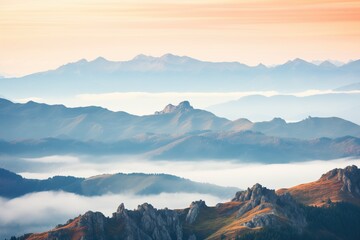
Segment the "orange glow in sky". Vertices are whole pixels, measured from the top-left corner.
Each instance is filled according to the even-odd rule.
[[[38,71],[54,68],[65,63],[83,58],[91,59],[101,56],[113,60],[127,60],[140,53],[157,56],[167,53],[190,56],[204,60],[217,61],[237,61],[253,65],[260,63],[271,64],[278,64],[297,57],[309,60],[335,59],[345,61],[360,58],[360,1],[314,0],[230,0],[226,1],[216,0],[184,0],[180,1],[170,0],[127,0],[123,1],[107,0],[0,0],[0,72],[18,76]]]

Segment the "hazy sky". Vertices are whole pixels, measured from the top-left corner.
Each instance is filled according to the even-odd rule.
[[[125,0],[119,1],[107,0],[0,0],[0,74],[19,75],[56,67],[64,63],[82,58],[92,59],[101,56],[114,60],[127,60],[140,53],[158,56],[169,52],[180,55],[188,55],[205,60],[218,61],[238,61],[253,65],[262,62],[266,64],[274,64],[298,57],[309,60],[336,59],[344,61],[360,58],[360,1],[314,0],[185,0]]]

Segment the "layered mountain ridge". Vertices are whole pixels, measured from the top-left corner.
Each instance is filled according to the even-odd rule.
[[[355,206],[360,203],[358,192],[358,180],[360,176],[360,170],[355,166],[350,166],[344,169],[335,169],[323,175],[320,180],[326,178],[340,178],[344,180],[346,186],[352,186],[350,191],[354,191],[354,200],[349,203],[346,197],[338,199],[339,203],[329,202],[321,208],[310,207],[297,196],[293,197],[291,192],[282,193],[270,190],[258,184],[244,191],[237,192],[235,196],[230,202],[220,203],[213,207],[208,207],[204,201],[193,201],[189,208],[175,210],[163,209],[159,210],[147,203],[140,205],[134,210],[127,210],[122,203],[111,217],[106,217],[98,212],[88,212],[59,226],[48,232],[37,234],[28,234],[19,238],[35,240],[50,239],[105,239],[139,239],[158,240],[183,239],[187,240],[202,239],[256,239],[250,237],[275,231],[280,240],[289,235],[293,239],[357,239],[360,233],[355,226],[359,221],[360,208]],[[348,222],[350,232],[344,232],[339,228],[325,225],[321,228],[318,223],[327,223],[329,214],[331,218],[337,217]],[[332,189],[339,192],[349,191],[345,189]],[[317,219],[314,223],[313,214],[317,215]],[[352,215],[347,213],[352,210]]]
[[[187,100],[177,105],[168,105],[162,110],[152,115],[138,116],[122,112],[114,112],[98,107],[68,108],[62,105],[49,105],[30,102],[23,104],[13,103],[4,99],[0,99],[0,126],[2,130],[0,134],[0,151],[1,155],[25,156],[30,157],[39,156],[73,154],[87,154],[100,155],[123,154],[140,155],[148,159],[171,159],[175,160],[210,159],[234,159],[247,161],[268,162],[282,162],[340,158],[356,156],[360,156],[360,126],[340,118],[324,118],[310,117],[300,122],[288,123],[278,118],[268,122],[260,122],[254,123],[246,119],[240,119],[233,121],[219,117],[207,111],[193,108]]]
[[[340,118],[331,117],[327,118],[320,118],[310,117],[299,122],[288,123],[279,118],[275,118],[271,121],[254,123],[246,119],[241,119],[234,121],[219,117],[207,111],[193,108],[187,100],[176,106],[169,104],[162,110],[152,115],[138,116],[129,114],[125,112],[113,112],[103,108],[95,107],[68,108],[62,105],[52,105],[42,104],[31,101],[25,104],[14,103],[4,99],[0,99],[0,125],[3,130],[0,134],[0,138],[4,140],[38,139],[45,138],[65,138],[87,140],[114,141],[150,133],[157,134],[180,135],[197,131],[232,132],[247,130],[264,133],[271,136],[305,139],[312,139],[322,137],[335,138],[347,136],[360,137],[360,126]]]

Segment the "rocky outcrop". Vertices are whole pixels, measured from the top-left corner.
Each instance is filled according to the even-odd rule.
[[[207,207],[205,201],[199,200],[201,201],[195,201],[191,203],[189,210],[186,216],[186,223],[191,224],[192,224],[196,221],[197,217],[202,209]]]
[[[172,113],[177,112],[182,112],[189,111],[194,109],[190,104],[188,101],[182,101],[184,102],[180,102],[179,105],[175,106],[171,104],[169,104],[161,111],[156,111],[155,114],[156,115]]]
[[[240,218],[251,211],[256,211],[249,216],[252,216],[251,220],[244,223],[244,225],[250,228],[270,226],[268,227],[279,226],[285,223],[300,229],[306,226],[305,216],[302,210],[289,194],[277,195],[274,190],[270,190],[264,187],[259,184],[255,184],[252,188],[249,188],[245,191],[237,192],[232,201],[245,202],[239,209],[237,213],[237,217]],[[267,211],[261,211],[265,209]]]
[[[319,193],[316,199],[326,199],[326,206],[332,207],[336,205],[334,200],[354,203],[353,198],[359,195],[359,169],[355,166],[350,166],[344,169],[335,169],[323,175],[318,181],[300,185],[291,191],[291,196],[288,189],[276,192],[257,184],[247,190],[237,192],[232,201],[218,204],[214,207],[208,207],[203,200],[191,202],[190,207],[182,210],[157,209],[147,203],[140,205],[134,210],[127,210],[122,203],[111,217],[105,217],[102,213],[90,211],[76,218],[69,220],[65,225],[59,225],[54,229],[44,233],[36,234],[27,234],[16,239],[23,240],[113,240],[185,240],[208,239],[235,239],[242,233],[261,228],[278,228],[285,225],[301,232],[307,225],[304,209],[299,203],[303,195],[313,198],[315,193]],[[336,198],[331,198],[328,196],[339,197],[335,195],[328,195],[335,192],[343,192],[346,196],[340,199]],[[314,219],[307,218],[311,228]],[[243,227],[247,227],[245,232]]]
[[[143,203],[145,204],[139,205],[137,209],[132,211],[126,210],[123,204],[119,205],[117,212],[113,214],[113,218],[118,224],[122,224],[124,226],[121,234],[123,238],[120,239],[129,239],[169,240],[174,239],[179,240],[183,239],[182,227],[179,218],[177,211],[165,209],[158,210],[148,203]]]
[[[263,214],[255,215],[255,216],[252,220],[245,223],[244,226],[249,227],[247,228],[252,228],[268,226],[277,226],[280,222],[278,217],[273,213],[269,214]]]
[[[78,227],[81,229],[87,229],[83,232],[85,233],[82,239],[83,240],[105,240],[106,238],[106,233],[105,228],[107,221],[106,217],[101,213],[99,212],[94,212],[88,211],[82,216],[81,217],[78,223]]]
[[[320,179],[321,180],[329,180],[334,179],[338,181],[342,182],[341,192],[347,193],[356,198],[360,198],[360,169],[356,168],[358,167],[354,165],[347,167],[343,169],[334,169],[323,175]]]

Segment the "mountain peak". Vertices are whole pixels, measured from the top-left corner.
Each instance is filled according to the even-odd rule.
[[[294,60],[290,60],[285,63],[286,64],[281,65],[282,67],[287,66],[293,67],[304,66],[311,66],[315,65],[311,63],[299,58],[295,58]]]
[[[255,68],[260,69],[267,69],[267,66],[262,63],[259,63],[259,64],[255,66]]]
[[[331,69],[329,68],[336,68],[336,65],[334,64],[328,60],[325,61],[319,64],[320,67]]]
[[[101,56],[98,57],[91,62],[108,62],[108,60]]]
[[[75,64],[84,64],[88,63],[87,59],[84,58],[79,60],[75,62],[73,63]],[[70,64],[71,64],[71,63],[70,62]]]
[[[322,175],[320,179],[324,181],[334,179],[334,180],[342,182],[342,184],[341,191],[350,193],[351,195],[355,196],[360,197],[360,170],[357,166],[353,165],[351,166],[347,166],[346,168],[342,169],[337,168],[330,171],[325,174]]]
[[[342,169],[338,168],[333,169],[322,175],[320,179],[316,181],[299,185],[288,189],[282,189],[278,190],[278,194],[289,193],[298,201],[303,204],[307,205],[318,206],[324,206],[332,202],[349,202],[360,206],[360,170],[357,166],[353,165],[352,166],[348,166]]]
[[[296,58],[291,62],[296,63],[308,63],[308,62],[300,58]]]
[[[177,108],[182,109],[193,109],[193,107],[191,106],[189,101],[182,101],[184,102],[180,102],[178,106],[177,107]]]
[[[163,55],[159,58],[164,59],[172,59],[180,57],[179,56],[169,53]]]
[[[248,190],[237,192],[235,196],[232,200],[233,201],[237,201],[241,202],[246,201],[253,199],[258,199],[265,195],[268,197],[272,196],[271,197],[275,196],[275,192],[274,190],[270,190],[258,183],[257,183],[251,188],[246,189]]]
[[[282,124],[286,124],[286,121],[283,119],[279,117],[276,117],[272,119],[271,122],[273,123]]]
[[[145,61],[154,59],[154,57],[148,55],[142,54],[140,54],[136,56],[131,60],[136,61]]]
[[[303,214],[302,210],[299,206],[289,194],[277,195],[275,191],[268,189],[257,183],[253,187],[248,189],[244,191],[237,192],[235,196],[232,200],[232,202],[242,202],[243,204],[239,209],[237,213],[238,218],[248,214],[253,211],[267,209],[273,209],[253,217],[250,221],[245,222],[244,225],[249,228],[263,227],[268,226],[272,226],[281,224],[282,220],[280,220],[279,216],[287,216],[287,222],[291,225],[295,226],[298,228],[303,228],[306,224],[306,220]]]
[[[162,111],[158,111],[154,113],[157,115],[162,114],[166,114],[171,113],[178,112],[182,111],[181,112],[193,110],[194,108],[191,106],[189,101],[182,101],[184,102],[180,102],[177,106],[171,105],[173,104],[168,104]]]

